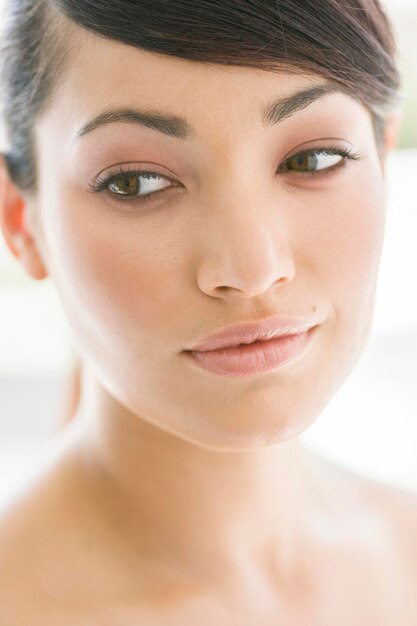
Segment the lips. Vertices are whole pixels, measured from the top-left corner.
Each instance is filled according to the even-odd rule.
[[[318,325],[307,331],[297,334],[288,334],[275,337],[268,340],[257,340],[249,344],[206,351],[188,351],[183,354],[193,365],[199,368],[218,375],[235,377],[260,375],[275,371],[299,360],[302,356],[307,354],[309,345],[314,345],[314,338]]]
[[[277,316],[273,316],[266,319],[233,326],[222,330],[209,336],[187,349],[194,352],[205,352],[212,351],[249,344],[264,342],[276,338],[303,334],[317,324],[317,322],[303,318]]]

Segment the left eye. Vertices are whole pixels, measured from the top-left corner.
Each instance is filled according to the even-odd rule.
[[[336,166],[343,161],[345,156],[349,156],[339,153],[329,153],[318,151],[301,153],[286,160],[280,168],[281,171],[312,172],[327,169]]]

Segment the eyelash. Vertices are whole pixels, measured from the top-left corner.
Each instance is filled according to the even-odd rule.
[[[344,158],[340,162],[332,166],[319,170],[308,172],[298,172],[294,170],[281,170],[281,173],[291,174],[293,172],[303,177],[309,178],[313,177],[317,179],[330,175],[339,169],[348,165],[348,161],[358,161],[363,157],[359,154],[353,153],[351,149],[343,149],[337,146],[318,148],[302,151],[287,158],[283,163],[287,163],[289,160],[305,156],[322,155],[330,156],[333,155],[338,155]],[[113,179],[123,175],[130,176],[136,175],[140,177],[147,175],[165,179],[174,182],[169,178],[159,173],[146,170],[136,170],[126,169],[121,166],[104,178],[99,176],[95,181],[89,183],[89,191],[93,193],[99,193],[105,191]],[[151,200],[160,193],[173,187],[168,187],[157,191],[151,192],[142,196],[125,196],[124,200],[122,194],[118,199],[117,194],[111,194],[118,202],[125,203],[133,202],[141,204]]]

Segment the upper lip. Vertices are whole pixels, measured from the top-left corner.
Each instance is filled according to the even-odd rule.
[[[257,340],[266,341],[276,337],[300,334],[307,331],[318,323],[299,318],[278,316],[273,316],[266,319],[233,326],[229,327],[207,337],[188,349],[194,351],[209,351],[229,347],[237,346],[241,344],[250,344]]]

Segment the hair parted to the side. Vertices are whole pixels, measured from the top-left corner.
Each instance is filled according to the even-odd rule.
[[[272,71],[287,70],[308,74],[312,73],[333,81],[368,107],[372,114],[378,140],[381,136],[385,119],[396,104],[400,80],[395,60],[395,44],[391,26],[378,0],[226,0],[88,0],[8,0],[1,47],[0,90],[2,94],[2,117],[8,140],[8,148],[5,156],[11,177],[20,189],[31,193],[36,191],[37,176],[33,142],[33,128],[37,117],[48,102],[58,81],[65,79],[65,66],[68,56],[70,35],[77,25],[97,35],[150,51],[195,61],[250,67]]]

